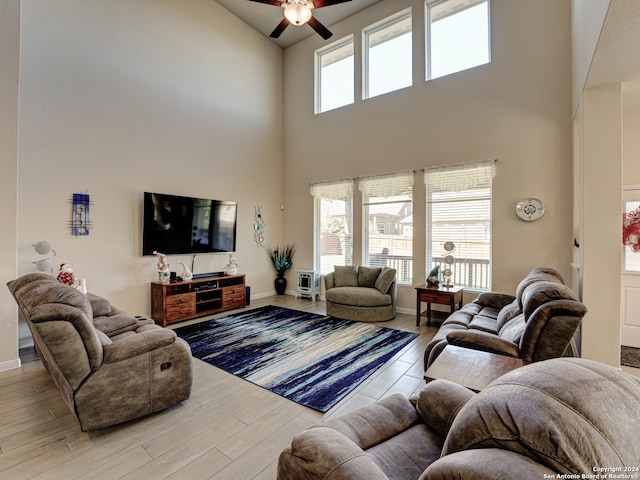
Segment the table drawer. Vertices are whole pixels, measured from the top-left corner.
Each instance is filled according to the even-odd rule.
[[[443,293],[435,291],[431,292],[427,291],[428,292],[420,292],[420,301],[424,302],[442,304],[449,305],[451,302],[451,295],[448,293]]]
[[[166,308],[166,313],[168,317],[174,319],[195,314],[195,299],[193,294],[185,294],[181,295],[173,295],[167,297]]]
[[[223,295],[223,308],[238,308],[244,306],[245,302],[245,294],[244,290],[236,289],[239,291],[229,292],[225,291]]]

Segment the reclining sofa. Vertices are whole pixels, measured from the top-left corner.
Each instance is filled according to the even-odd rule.
[[[637,478],[640,455],[640,444],[637,440],[640,422],[637,410],[640,400],[640,379],[617,369],[593,361],[571,358],[559,358],[527,365],[503,375],[477,394],[448,380],[435,380],[427,384],[412,401],[398,394],[386,398],[375,404],[313,426],[297,435],[279,457],[277,480],[476,480],[566,478],[621,478],[608,475],[629,475],[623,478]]]
[[[89,293],[85,296],[73,287],[59,282],[51,276],[43,273],[31,273],[12,281],[8,285],[29,327],[38,353],[68,407],[78,420],[83,431],[100,429],[157,412],[189,398],[192,384],[192,359],[189,345],[171,330],[161,328],[150,319],[132,316],[112,306],[106,299]]]
[[[392,320],[395,316],[396,280],[396,270],[389,267],[374,268],[363,266],[335,266],[334,271],[324,276],[325,286],[326,309],[327,315],[337,318],[356,321],[373,322],[387,321]]]
[[[564,354],[587,311],[585,305],[580,302],[573,291],[565,285],[560,274],[552,268],[539,267],[532,270],[519,284],[514,295],[492,292],[483,293],[475,300],[450,315],[443,323],[436,334],[428,344],[424,354],[424,366],[425,370],[429,367],[448,344],[514,357],[533,362],[559,357]]]

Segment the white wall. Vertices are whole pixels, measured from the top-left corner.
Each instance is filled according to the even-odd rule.
[[[362,28],[408,6],[413,6],[416,68],[412,87],[319,115],[313,114],[313,51],[325,44],[319,37],[314,36],[287,49],[285,53],[285,196],[286,210],[285,239],[298,243],[300,261],[307,269],[313,264],[313,204],[308,188],[308,183],[493,158],[498,158],[493,200],[493,290],[513,292],[519,281],[531,268],[541,265],[555,267],[569,280],[572,236],[572,190],[570,10],[569,1],[545,0],[491,0],[492,44],[492,63],[429,82],[424,81],[423,0],[397,0],[393,2],[381,2],[333,26],[334,40],[354,32],[358,40]],[[546,214],[538,222],[521,222],[515,215],[515,205],[521,198],[539,197],[546,205]],[[415,309],[415,290],[409,286],[400,289],[400,308]],[[414,258],[417,273],[425,262],[423,249]],[[425,281],[421,274],[413,282],[414,286]]]
[[[2,173],[0,177],[0,188],[3,200],[0,204],[0,221],[2,225],[0,232],[0,371],[11,369],[19,366],[17,341],[18,335],[17,308],[5,284],[16,277],[17,269],[16,241],[17,235],[17,196],[18,122],[19,58],[20,26],[20,0],[7,0],[0,2],[0,74],[0,168]]]
[[[18,186],[18,255],[20,275],[35,270],[31,262],[38,258],[31,245],[42,238],[50,241],[58,253],[54,263],[69,262],[78,277],[85,277],[90,291],[109,298],[117,306],[132,313],[150,314],[149,282],[156,279],[155,258],[141,256],[142,192],[147,191],[238,201],[237,259],[255,296],[273,292],[273,273],[266,254],[253,241],[254,206],[260,205],[267,224],[267,241],[279,242],[282,229],[282,84],[282,50],[212,0],[57,0],[53,2],[23,0],[21,60]],[[72,193],[89,192],[93,225],[89,237],[73,237],[69,228]],[[229,258],[225,254],[198,255],[194,272],[222,271]],[[191,262],[191,257],[168,257],[178,273],[182,270],[177,261]]]

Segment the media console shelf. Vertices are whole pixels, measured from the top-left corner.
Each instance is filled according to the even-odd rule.
[[[169,324],[237,308],[245,307],[246,301],[246,282],[245,275],[235,275],[231,276],[222,276],[198,278],[188,282],[175,282],[171,283],[151,282],[151,297],[152,317],[155,322],[165,327]]]

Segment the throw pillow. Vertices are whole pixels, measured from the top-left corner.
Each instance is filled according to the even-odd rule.
[[[375,288],[375,284],[378,277],[381,271],[381,268],[373,268],[362,266],[358,267],[358,287],[364,287]]]
[[[334,273],[335,285],[336,287],[351,286],[358,286],[358,275],[356,266],[334,266]]]
[[[394,281],[396,276],[396,270],[392,268],[388,267],[383,267],[375,283],[375,288],[377,289],[382,293],[387,295],[389,288]]]

